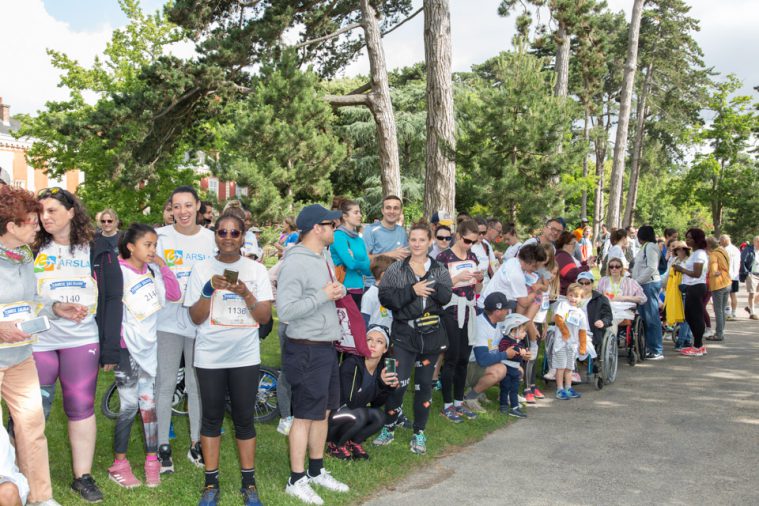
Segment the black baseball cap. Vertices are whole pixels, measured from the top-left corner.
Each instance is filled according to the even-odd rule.
[[[342,212],[339,210],[330,211],[318,204],[313,204],[303,208],[296,219],[296,227],[302,232],[308,232],[316,225],[324,221],[333,221],[341,218]]]
[[[516,302],[508,300],[507,296],[501,292],[493,292],[486,297],[484,303],[484,309],[487,311],[492,311],[504,309],[515,310],[516,308]]]

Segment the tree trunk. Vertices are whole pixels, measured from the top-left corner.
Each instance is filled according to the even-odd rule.
[[[645,120],[648,110],[646,104],[651,84],[653,69],[653,65],[649,63],[646,69],[644,84],[638,99],[636,115],[636,131],[632,153],[631,166],[631,172],[629,186],[623,223],[625,227],[632,225],[636,208],[640,168],[640,162],[643,146],[643,141],[645,133]]]
[[[587,148],[589,152],[589,144],[590,134],[589,130],[590,126],[590,112],[586,104],[584,118],[584,122],[583,137]],[[587,217],[587,207],[588,195],[587,188],[583,187],[582,193],[581,210],[581,217]],[[586,153],[583,160],[583,179],[587,178],[588,174],[588,159],[589,153]],[[593,223],[594,229],[597,225],[595,219]],[[593,237],[596,237],[595,233]]]
[[[364,31],[368,56],[370,65],[371,91],[368,104],[377,125],[377,136],[379,151],[380,173],[383,190],[383,195],[396,195],[402,198],[398,144],[396,126],[390,93],[385,57],[381,39],[381,35],[376,12],[368,0],[361,0],[360,4],[362,15],[362,26]]]
[[[436,211],[444,211],[455,216],[455,182],[456,168],[453,156],[455,149],[455,137],[452,80],[450,16],[448,0],[424,0],[424,35],[426,68],[427,110],[426,133],[427,131],[424,212],[428,218]]]
[[[557,49],[555,65],[556,81],[554,91],[555,96],[559,96],[564,97],[568,96],[569,58],[570,60],[570,38],[567,33],[565,23],[560,22],[556,35],[557,41]]]
[[[628,132],[633,86],[637,64],[638,44],[642,12],[644,0],[634,0],[634,2],[628,36],[628,49],[625,64],[618,124],[617,129],[610,186],[610,192],[607,219],[607,225],[610,229],[619,227],[620,222],[621,198],[625,165],[625,155],[628,136]]]
[[[608,138],[607,134],[604,134],[603,145],[599,136],[597,136],[594,142],[595,158],[595,175],[596,183],[594,203],[593,236],[598,237],[600,230],[600,224],[603,218],[604,194],[604,178],[605,172],[604,167],[607,148]],[[603,124],[603,115],[600,120],[599,126]]]

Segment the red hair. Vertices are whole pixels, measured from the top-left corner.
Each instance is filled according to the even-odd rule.
[[[4,185],[0,186],[0,234],[8,233],[7,226],[10,222],[20,225],[27,220],[30,213],[39,213],[42,207],[35,197],[32,193],[21,188]]]

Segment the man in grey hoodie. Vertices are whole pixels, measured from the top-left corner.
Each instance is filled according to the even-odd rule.
[[[341,216],[341,211],[330,211],[317,204],[305,207],[297,217],[296,224],[300,232],[300,242],[289,250],[278,273],[277,309],[280,320],[287,323],[286,339],[282,360],[283,370],[291,386],[293,423],[289,433],[291,473],[285,492],[309,504],[324,504],[321,498],[311,487],[312,483],[334,491],[345,492],[349,490],[348,486],[336,480],[323,468],[323,457],[327,434],[329,411],[339,407],[339,368],[334,342],[340,338],[341,330],[334,302],[347,295],[344,286],[336,281],[330,256],[326,249],[333,241],[335,223]],[[307,473],[303,462],[308,448],[309,464]]]

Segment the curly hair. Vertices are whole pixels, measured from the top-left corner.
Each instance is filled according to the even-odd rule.
[[[26,221],[29,213],[40,213],[41,206],[32,193],[20,188],[4,185],[0,187],[0,234],[7,234],[7,225],[11,222],[19,226]]]
[[[76,196],[64,189],[59,189],[54,193],[48,190],[46,190],[37,197],[40,204],[43,200],[52,199],[56,200],[67,210],[74,209],[74,215],[70,223],[70,244],[69,251],[73,254],[76,247],[87,245],[92,241],[94,234],[94,228],[91,220],[82,203]],[[44,226],[41,226],[35,242],[34,248],[37,252],[52,242],[52,235],[45,230]]]

